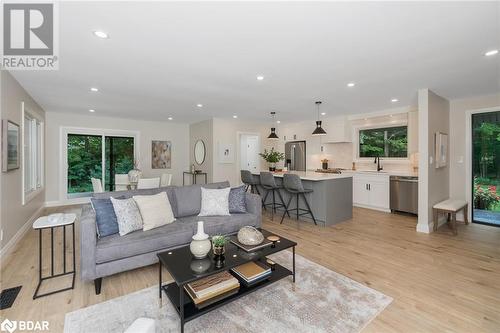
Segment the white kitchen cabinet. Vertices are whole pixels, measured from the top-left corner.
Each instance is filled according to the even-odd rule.
[[[356,206],[390,212],[389,175],[385,174],[371,174],[355,173],[353,176],[353,204]]]
[[[334,118],[330,118],[323,121],[323,128],[328,132],[324,140],[325,143],[333,143],[352,142],[352,130],[351,126],[350,121],[343,117],[338,117]]]

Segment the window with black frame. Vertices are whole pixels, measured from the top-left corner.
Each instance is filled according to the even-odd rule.
[[[408,126],[399,126],[394,127],[372,128],[359,130],[359,157],[361,158],[365,157],[368,158],[373,157],[396,158],[408,158]]]

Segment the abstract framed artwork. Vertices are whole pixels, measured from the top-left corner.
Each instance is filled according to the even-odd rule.
[[[152,169],[171,169],[171,150],[172,146],[171,141],[156,141],[152,140],[152,159],[151,163]]]
[[[219,143],[218,146],[218,162],[222,164],[227,164],[234,163],[234,149],[233,144],[229,143]]]
[[[435,132],[435,168],[440,168],[445,167],[447,166],[448,144],[448,135],[444,133],[439,132]]]
[[[19,125],[9,120],[2,120],[2,171],[5,172],[16,169],[20,168],[20,129]]]

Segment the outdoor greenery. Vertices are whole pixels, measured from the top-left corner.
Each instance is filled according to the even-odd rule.
[[[477,183],[475,178],[474,191],[474,206],[476,209],[491,210],[500,210],[500,206],[499,205],[500,201],[500,197],[497,191],[497,186],[489,185],[491,186],[486,186]]]
[[[359,157],[383,157],[404,158],[408,156],[408,147],[407,126],[400,126],[398,127],[380,128],[361,130],[359,132]]]
[[[70,134],[68,137],[68,145],[67,149],[68,161],[68,193],[78,193],[93,192],[91,178],[95,178],[102,179],[102,136],[80,135]],[[133,168],[134,156],[134,143],[133,138],[127,137],[106,137],[105,140],[105,182],[105,190],[112,190],[114,185],[114,175],[118,173],[127,173]]]
[[[264,153],[259,153],[259,154],[266,162],[271,163],[277,163],[285,159],[285,154],[274,150],[274,148],[273,146],[269,152],[266,148],[264,151]]]

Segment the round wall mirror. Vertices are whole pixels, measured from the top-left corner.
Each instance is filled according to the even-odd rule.
[[[204,142],[202,140],[198,140],[195,144],[194,149],[194,155],[196,163],[199,165],[203,164],[203,163],[205,159],[206,151]]]

